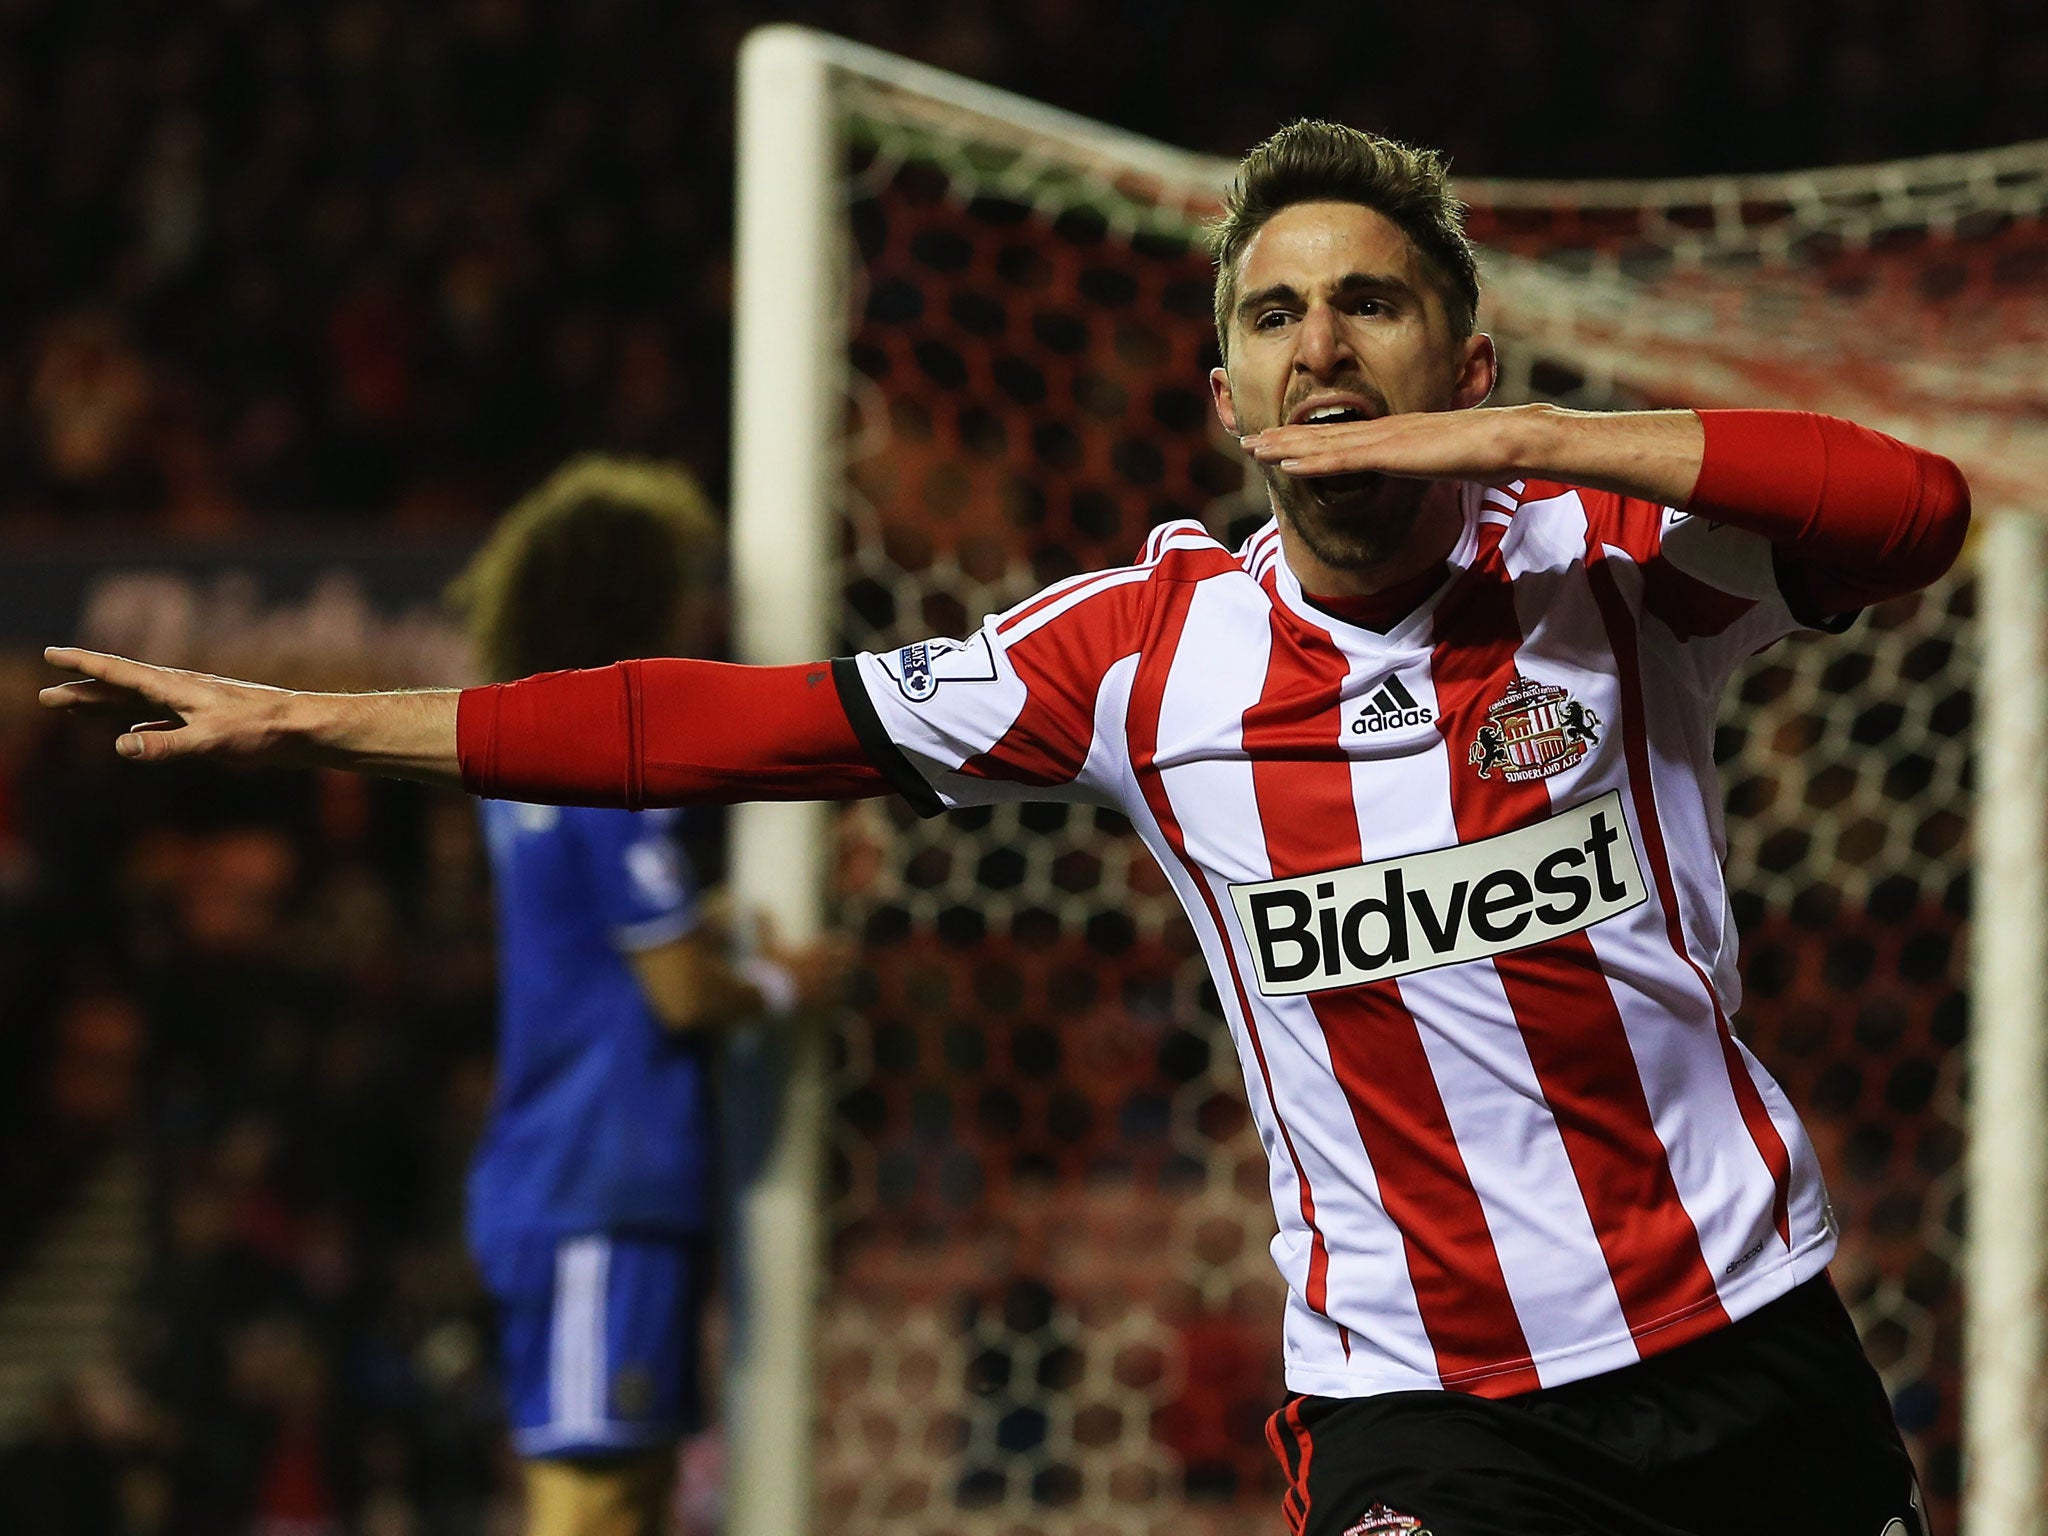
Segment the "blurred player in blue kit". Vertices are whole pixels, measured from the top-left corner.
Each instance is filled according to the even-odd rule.
[[[701,1427],[701,1315],[711,1271],[708,1237],[714,1214],[710,1044],[721,1026],[821,1000],[836,986],[839,966],[830,948],[734,960],[724,924],[710,920],[679,837],[681,813],[481,802],[496,893],[500,996],[498,1079],[493,1108],[470,1174],[467,1217],[472,1251],[498,1306],[506,1404],[534,1536],[651,1536],[662,1529],[679,1438]],[[509,512],[451,592],[466,614],[479,662],[495,680],[650,656],[700,653],[709,635],[709,575],[720,532],[695,481],[678,468],[588,456],[567,465]]]

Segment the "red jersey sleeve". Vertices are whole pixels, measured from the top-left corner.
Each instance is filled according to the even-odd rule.
[[[1775,547],[1778,577],[1794,612],[1807,622],[1847,613],[1928,585],[1948,570],[1963,547],[1970,516],[1969,487],[1954,462],[1849,421],[1813,413],[1776,410],[1699,411],[1706,436],[1701,471],[1687,506],[1695,515],[1761,535]]]

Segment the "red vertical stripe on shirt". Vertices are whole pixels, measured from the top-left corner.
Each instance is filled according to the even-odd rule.
[[[1497,957],[1493,961],[1559,1132],[1632,1335],[1661,1332],[1687,1316],[1700,1316],[1703,1328],[1726,1321],[1693,1221],[1683,1205],[1655,1124],[1623,1021],[1588,935],[1580,932]],[[1504,695],[1515,675],[1522,635],[1496,527],[1485,526],[1479,557],[1437,614],[1433,671],[1441,726],[1449,747],[1452,810],[1461,841],[1472,842],[1545,820],[1553,811],[1544,780],[1509,782],[1502,771],[1483,781],[1464,755],[1491,706]]]
[[[1644,695],[1636,626],[1608,560],[1589,550],[1588,575],[1605,626],[1624,700],[1623,741],[1637,820],[1673,950],[1693,972],[1712,1007],[1724,1059],[1740,1113],[1758,1153],[1774,1182],[1774,1218],[1779,1237],[1789,1245],[1790,1155],[1787,1147],[1742,1059],[1713,985],[1686,949],[1670,861],[1657,817],[1644,718]]]
[[[1387,980],[1309,996],[1334,1072],[1378,1181],[1380,1204],[1400,1232],[1417,1305],[1446,1386],[1485,1378],[1489,1393],[1507,1394],[1540,1386],[1487,1226],[1416,1027],[1395,983]],[[1348,756],[1343,745],[1339,695],[1349,664],[1329,638],[1275,608],[1268,672],[1261,700],[1246,711],[1242,726],[1273,876],[1297,877],[1363,862]]]
[[[1179,646],[1197,583],[1172,583],[1157,596],[1159,607],[1148,627],[1147,643],[1134,678],[1127,727],[1132,767],[1148,807],[1193,888],[1200,894],[1224,955],[1234,996],[1258,1065],[1264,1095],[1297,1179],[1302,1219],[1311,1233],[1311,1250],[1304,1300],[1318,1314],[1327,1315],[1328,1247],[1317,1221],[1311,1186],[1273,1092],[1271,1076],[1258,1027],[1218,903],[1201,868],[1187,854],[1184,835],[1155,764],[1163,695]]]

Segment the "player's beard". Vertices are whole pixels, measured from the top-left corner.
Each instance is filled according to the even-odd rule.
[[[1332,570],[1355,571],[1379,566],[1400,553],[1410,540],[1431,486],[1429,481],[1386,476],[1371,472],[1332,476],[1296,478],[1264,464],[1261,468],[1277,511],[1316,560]]]

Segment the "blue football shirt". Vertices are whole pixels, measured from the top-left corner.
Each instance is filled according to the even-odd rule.
[[[675,835],[680,812],[551,807],[486,800],[482,812],[495,885],[500,989],[497,1082],[492,1111],[468,1180],[471,1242],[488,1271],[537,1239],[625,1227],[677,1231],[701,1230],[708,1221],[712,1138],[704,1052],[698,1041],[665,1030],[646,1001],[627,956],[683,937],[697,923],[693,877]]]

